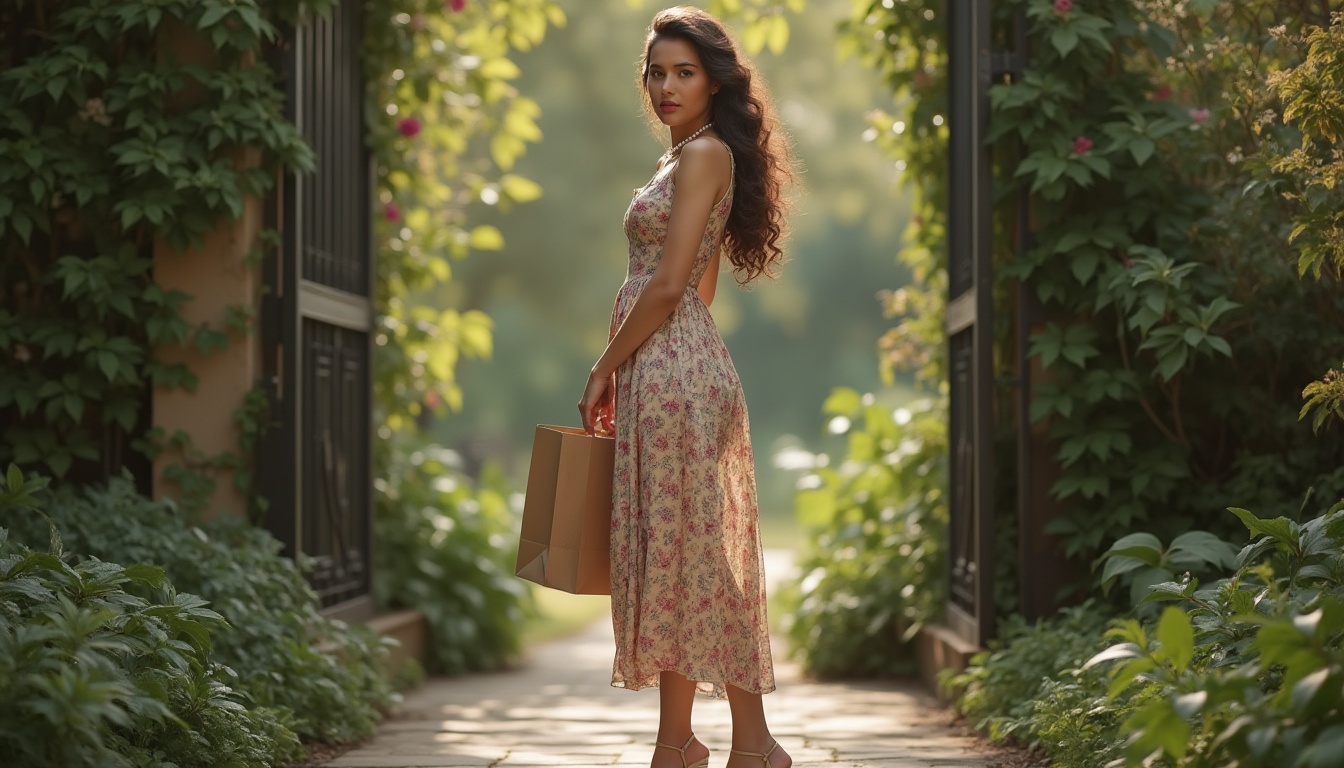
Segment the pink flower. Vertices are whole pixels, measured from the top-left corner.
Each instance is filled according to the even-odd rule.
[[[1086,136],[1081,135],[1076,137],[1073,143],[1073,153],[1077,155],[1085,154],[1091,151],[1094,145],[1092,140]]]
[[[1206,108],[1189,109],[1189,115],[1193,122],[1200,125],[1207,123],[1211,116],[1210,110]]]
[[[1053,9],[1056,14],[1063,15],[1068,13],[1072,10],[1073,6],[1072,0],[1054,0]]]
[[[447,0],[446,4],[452,11],[459,12],[463,10],[466,4],[466,0]]]
[[[1173,96],[1173,90],[1170,84],[1164,84],[1151,94],[1151,98],[1156,101],[1167,101]]]
[[[402,119],[398,123],[398,130],[404,136],[409,138],[417,135],[421,129],[421,124],[415,117],[407,117]]]
[[[399,209],[395,203],[389,203],[385,205],[384,214],[386,220],[393,222],[398,221],[401,217]]]

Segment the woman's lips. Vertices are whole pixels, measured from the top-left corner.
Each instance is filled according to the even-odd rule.
[[[674,102],[665,101],[660,103],[660,109],[664,112],[671,112],[677,109],[680,106]]]

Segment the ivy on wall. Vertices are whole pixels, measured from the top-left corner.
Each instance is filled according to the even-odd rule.
[[[183,364],[165,362],[160,351],[182,345],[206,354],[224,348],[251,326],[250,308],[234,307],[212,323],[192,326],[180,314],[192,297],[154,283],[152,251],[158,242],[185,254],[219,223],[240,218],[246,197],[265,194],[281,169],[312,170],[313,158],[292,125],[283,120],[283,97],[259,52],[278,37],[278,26],[327,9],[331,0],[282,0],[261,5],[254,0],[168,0],[151,4],[132,0],[24,0],[0,9],[0,347],[0,463],[14,461],[70,480],[99,481],[169,449],[183,457],[176,474],[187,500],[205,498],[213,482],[203,470],[244,464],[238,455],[201,456],[185,434],[164,435],[149,423],[147,394],[151,389],[195,388],[197,377]],[[258,431],[255,409],[239,408],[244,433]],[[213,56],[197,57],[200,48],[214,48]]]
[[[1277,94],[1262,87],[1263,73],[1290,64],[1296,54],[1274,25],[1323,22],[1319,3],[1239,3],[1108,0],[1080,3],[1027,0],[1032,58],[1022,78],[992,90],[992,137],[1005,155],[1020,145],[1021,159],[1003,175],[1030,192],[1034,246],[1022,254],[999,249],[1002,277],[1025,283],[1041,303],[1045,321],[1031,330],[1030,356],[1045,372],[1035,389],[1031,419],[1048,429],[1062,473],[1052,490],[1066,514],[1052,526],[1069,554],[1086,558],[1139,524],[1167,533],[1207,525],[1208,511],[1236,503],[1267,510],[1296,510],[1309,486],[1334,497],[1344,491],[1339,444],[1318,440],[1298,421],[1298,393],[1344,345],[1344,308],[1335,281],[1303,281],[1285,244],[1297,217],[1320,215],[1318,187],[1305,179],[1307,213],[1276,192],[1284,178],[1267,172],[1281,146],[1304,140],[1296,126],[1282,122]]]

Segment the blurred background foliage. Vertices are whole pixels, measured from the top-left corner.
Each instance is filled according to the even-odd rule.
[[[635,69],[654,4],[628,0],[561,1],[567,26],[550,30],[545,44],[515,57],[520,73],[514,85],[541,106],[537,123],[545,140],[517,162],[514,173],[536,181],[545,192],[539,199],[509,213],[507,202],[488,194],[467,210],[471,221],[500,228],[505,240],[500,252],[455,264],[452,277],[419,297],[430,306],[482,311],[494,321],[492,360],[463,360],[457,373],[466,408],[434,423],[429,431],[462,454],[469,473],[496,461],[521,488],[533,426],[539,423],[576,423],[575,406],[586,374],[605,346],[612,300],[623,279],[628,252],[620,220],[632,190],[647,181],[663,148],[645,123]],[[877,291],[905,283],[908,272],[892,256],[910,213],[895,164],[862,138],[872,110],[890,105],[877,73],[836,55],[836,27],[851,5],[839,0],[813,0],[789,20],[788,32],[756,35],[765,50],[751,56],[773,92],[778,111],[804,169],[795,193],[790,259],[780,278],[745,291],[733,290],[726,277],[712,309],[743,380],[751,412],[761,503],[770,543],[786,545],[793,534],[793,475],[773,464],[772,457],[783,449],[826,446],[821,402],[837,382],[879,394],[881,400],[899,404],[909,397],[900,381],[887,388],[880,379],[874,345],[886,326]]]

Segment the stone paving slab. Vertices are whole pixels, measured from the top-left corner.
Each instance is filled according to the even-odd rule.
[[[400,709],[371,740],[324,764],[330,768],[437,768],[567,766],[611,766],[647,768],[657,728],[658,696],[656,690],[632,692],[609,686],[613,641],[609,618],[599,621],[580,635],[535,648],[519,670],[435,680],[408,694]],[[799,768],[992,768],[999,762],[979,739],[949,726],[949,714],[914,682],[898,681],[823,683],[804,679],[797,666],[783,661],[782,648],[775,648],[778,690],[763,699],[772,731]],[[719,767],[727,760],[731,726],[727,702],[701,698],[696,701],[693,719],[698,737],[712,749],[711,766]],[[767,553],[767,574],[777,577],[789,563]]]

